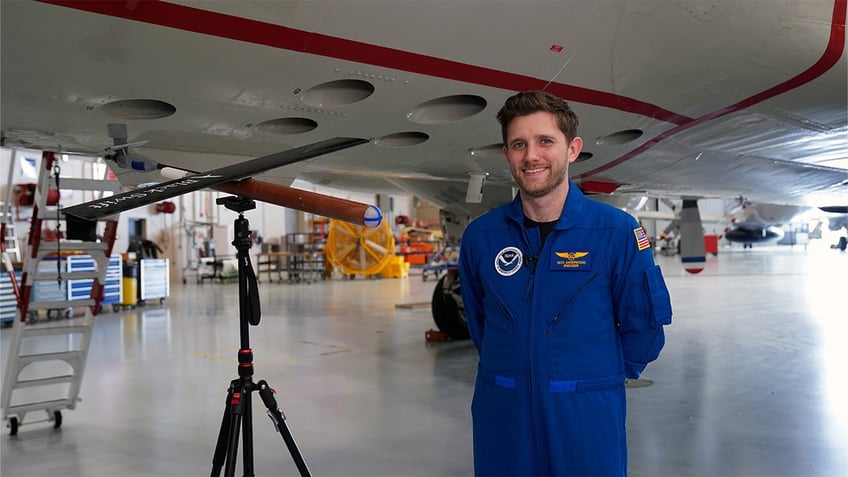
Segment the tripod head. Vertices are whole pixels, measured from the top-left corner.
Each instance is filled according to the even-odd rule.
[[[254,200],[236,196],[229,196],[216,199],[216,204],[220,205],[224,205],[227,209],[235,211],[242,215],[244,211],[255,209],[256,205]]]
[[[232,244],[237,250],[239,282],[240,313],[243,325],[241,328],[243,348],[247,348],[248,339],[246,322],[256,327],[259,323],[261,315],[258,292],[258,287],[256,278],[249,255],[249,250],[252,244],[252,239],[248,220],[244,217],[243,213],[256,207],[255,200],[234,196],[229,196],[216,199],[216,204],[223,205],[228,209],[238,212],[239,216],[234,223],[234,239]]]
[[[234,222],[235,230],[235,236],[232,244],[240,253],[243,249],[247,253],[252,244],[252,239],[248,220],[244,218],[243,214],[245,211],[255,209],[256,205],[255,200],[234,196],[229,196],[216,199],[216,204],[223,205],[228,209],[239,213],[239,218]],[[241,260],[239,260],[239,265],[241,269]],[[247,264],[250,265],[249,259]]]

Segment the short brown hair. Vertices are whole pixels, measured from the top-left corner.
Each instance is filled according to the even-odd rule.
[[[519,116],[525,116],[537,112],[546,111],[556,115],[559,128],[569,142],[576,137],[579,121],[577,116],[571,109],[566,101],[552,94],[542,91],[527,91],[518,93],[507,99],[504,105],[497,114],[497,118],[502,128],[502,137],[505,144],[507,140],[507,128],[511,121]]]

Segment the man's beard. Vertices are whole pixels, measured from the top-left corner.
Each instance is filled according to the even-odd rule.
[[[566,180],[567,174],[567,169],[563,168],[562,173],[552,182],[546,183],[542,188],[531,190],[524,185],[521,181],[517,181],[521,192],[529,197],[537,198],[545,196],[557,188]]]

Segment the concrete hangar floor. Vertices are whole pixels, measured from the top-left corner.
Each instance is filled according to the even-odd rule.
[[[674,257],[657,256],[671,290],[675,313],[663,354],[642,376],[654,385],[628,389],[630,476],[848,476],[848,413],[846,281],[848,255],[814,242],[808,249],[783,247],[725,250],[708,259],[706,271],[696,276],[685,274]],[[263,317],[259,326],[250,328],[256,368],[254,380],[266,379],[277,391],[276,398],[313,476],[472,476],[470,404],[477,356],[470,342],[425,343],[424,333],[433,326],[428,308],[399,308],[395,305],[429,301],[434,282],[413,273],[408,279],[332,280],[311,284],[260,284]],[[64,412],[63,427],[54,430],[49,423],[22,425],[17,436],[1,435],[3,476],[176,476],[209,474],[230,380],[236,378],[238,335],[237,284],[173,285],[167,303],[98,316],[78,407]],[[266,415],[261,400],[253,396],[254,459],[256,475],[299,475],[286,447]],[[3,329],[4,358],[10,330]],[[241,476],[242,452],[240,448],[236,473]]]

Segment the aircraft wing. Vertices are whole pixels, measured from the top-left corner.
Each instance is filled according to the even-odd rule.
[[[252,1],[232,2],[178,1],[96,2],[70,0],[0,3],[1,119],[4,146],[100,153],[111,143],[104,126],[111,122],[127,123],[130,142],[149,141],[137,150],[164,164],[187,170],[207,171],[334,137],[363,137],[371,143],[266,172],[262,179],[287,185],[296,177],[339,188],[416,194],[460,214],[475,215],[510,198],[512,182],[501,151],[500,129],[494,116],[505,99],[518,90],[545,89],[566,98],[580,116],[584,155],[570,169],[578,185],[606,184],[607,191],[669,197],[742,197],[762,203],[832,206],[848,205],[848,136],[845,34],[846,0],[767,2],[640,2],[624,1],[514,2]],[[464,201],[470,176],[486,175],[479,204]],[[129,170],[119,179],[126,183],[139,182]]]
[[[368,141],[360,138],[333,138],[316,143],[254,159],[243,163],[234,164],[206,172],[188,174],[179,178],[136,189],[62,209],[63,213],[83,220],[94,221],[128,210],[168,199],[183,194],[229,182],[242,180],[269,170],[365,143]]]

